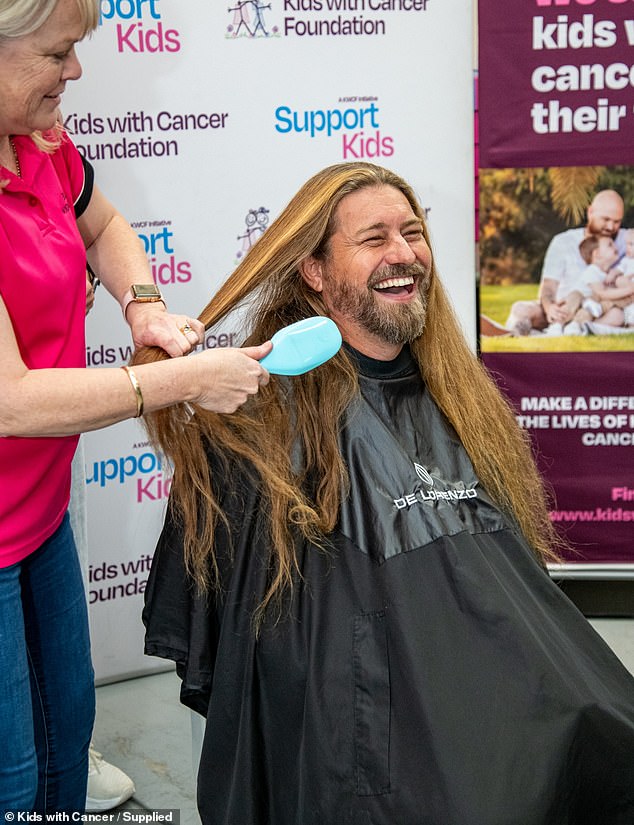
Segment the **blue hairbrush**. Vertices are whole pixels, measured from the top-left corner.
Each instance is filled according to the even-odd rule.
[[[273,350],[260,360],[260,364],[270,373],[291,376],[300,375],[324,363],[339,351],[342,341],[341,335],[335,323],[329,318],[322,316],[314,316],[293,323],[272,335]]]

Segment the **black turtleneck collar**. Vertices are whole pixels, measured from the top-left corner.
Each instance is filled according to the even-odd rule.
[[[378,379],[387,379],[400,378],[417,372],[417,365],[411,353],[409,345],[405,344],[397,357],[389,361],[384,361],[371,358],[356,350],[344,342],[344,348],[355,361],[359,369],[360,374],[367,377]]]

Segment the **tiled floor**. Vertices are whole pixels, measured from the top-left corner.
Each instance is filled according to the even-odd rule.
[[[178,702],[180,681],[172,670],[161,673],[99,687],[97,691],[97,718],[94,739],[95,745],[105,758],[125,771],[135,781],[136,793],[121,809],[178,809],[180,813],[180,825],[200,825],[195,802],[195,784],[192,754],[192,714]],[[591,622],[634,675],[634,620],[600,619]]]

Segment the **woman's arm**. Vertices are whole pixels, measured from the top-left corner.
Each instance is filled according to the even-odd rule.
[[[120,368],[90,369],[28,369],[21,357],[9,315],[0,297],[0,396],[0,436],[59,436],[94,430],[137,415],[137,395],[128,374]],[[268,382],[268,373],[257,361],[272,349],[268,342],[260,346],[241,349],[213,349],[185,358],[177,358],[133,367],[142,394],[144,411],[149,412],[180,402],[196,403],[208,410],[226,413],[233,412],[263,385]]]
[[[86,247],[88,262],[106,288],[121,305],[131,284],[150,284],[154,283],[143,244],[129,224],[95,185],[89,204],[76,222]],[[169,314],[163,302],[145,303],[131,302],[126,308],[125,319],[130,326],[135,347],[148,346],[159,346],[173,357],[185,354],[203,340],[204,327],[198,320],[179,314]],[[184,324],[188,322],[193,332],[183,333]]]

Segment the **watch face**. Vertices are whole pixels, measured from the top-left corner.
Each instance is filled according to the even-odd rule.
[[[132,286],[130,288],[135,300],[161,300],[161,294],[158,288],[155,284],[137,284]]]

